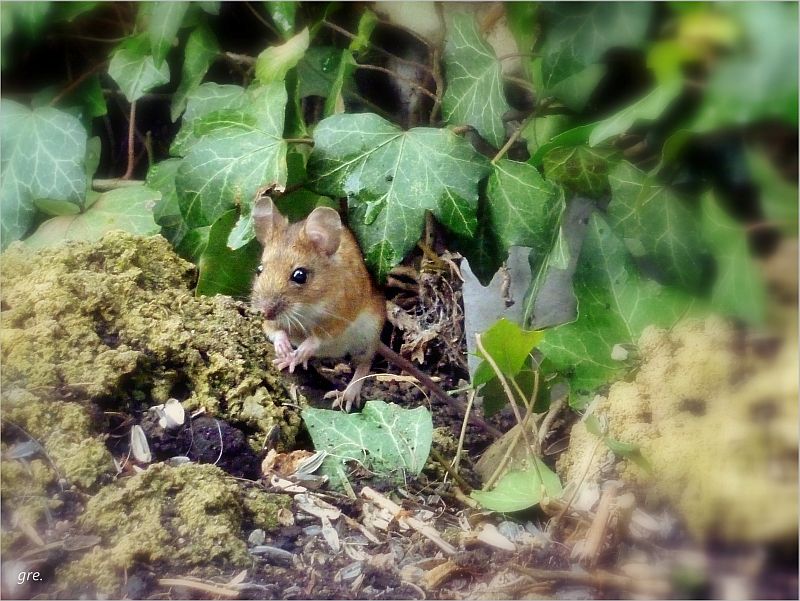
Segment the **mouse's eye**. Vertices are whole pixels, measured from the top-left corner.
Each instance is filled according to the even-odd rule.
[[[301,267],[296,269],[292,272],[291,277],[290,276],[291,281],[297,284],[305,284],[307,280],[308,274],[306,269]]]
[[[260,275],[263,272],[264,268],[263,264],[259,264],[256,268],[255,270],[256,274]]]

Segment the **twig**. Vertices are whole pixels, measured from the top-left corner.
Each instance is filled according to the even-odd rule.
[[[497,58],[498,61],[502,61],[507,60],[513,58],[535,58],[541,55],[534,53],[518,52],[510,53],[499,56]]]
[[[541,456],[544,441],[554,421],[564,404],[564,397],[561,397],[552,402],[545,417],[540,425],[537,437],[537,453]],[[538,369],[535,373],[538,381]]]
[[[312,145],[314,144],[314,140],[311,138],[286,138],[283,140],[287,143],[305,144]]]
[[[423,86],[411,79],[400,75],[396,72],[386,68],[373,65],[363,64],[357,64],[356,69],[372,70],[385,73],[393,77],[398,80],[406,82],[414,88],[431,98],[434,102],[438,102],[438,97]]]
[[[361,491],[361,496],[371,501],[377,506],[390,512],[398,522],[403,522],[430,540],[435,544],[444,552],[449,555],[454,555],[457,551],[457,549],[441,538],[440,534],[432,527],[409,515],[405,515],[404,509],[383,495],[368,487],[364,487]]]
[[[615,588],[621,590],[632,590],[658,597],[668,595],[670,590],[668,584],[662,580],[643,581],[602,570],[597,570],[593,572],[583,572],[567,570],[550,570],[530,568],[512,563],[511,568],[536,580],[554,580],[586,585],[598,588]]]
[[[159,585],[163,586],[172,587],[177,586],[204,592],[216,595],[222,598],[239,598],[240,592],[238,589],[212,583],[199,581],[183,578],[162,578],[158,580]]]
[[[247,7],[260,22],[275,35],[280,38],[282,37],[272,24],[267,21],[251,6],[250,2],[246,2],[244,3]]]
[[[485,349],[482,343],[480,334],[476,334],[476,345],[482,356],[489,364],[497,376],[504,390],[516,419],[522,430],[522,435],[529,453],[533,453],[533,448],[531,445],[524,428],[522,416],[520,415],[514,395],[509,385],[507,380],[494,359]]]
[[[432,76],[434,80],[436,88],[436,95],[437,99],[432,108],[430,118],[429,120],[432,125],[435,122],[441,109],[441,102],[444,86],[441,70],[440,58],[441,52],[439,48],[434,48],[432,56],[432,66],[433,64]]]
[[[105,67],[108,63],[108,61],[104,61],[93,66],[68,85],[49,102],[49,106],[53,106],[73,91],[96,72]]]
[[[135,127],[136,107],[136,101],[132,101],[131,105],[129,122],[128,141],[128,160],[126,172],[121,179],[126,180],[130,179],[132,177],[135,163],[134,144]]]
[[[427,65],[398,56],[382,48],[371,42],[368,42],[370,48],[387,57],[398,62],[423,70],[432,75],[433,70]],[[323,19],[322,24],[353,41],[357,36],[343,28],[333,23]]]
[[[473,489],[468,482],[458,473],[458,471],[449,465],[447,461],[435,448],[430,448],[430,456],[438,463],[439,463],[444,470],[458,483],[459,487],[469,492]]]
[[[251,66],[256,63],[256,59],[250,56],[231,52],[224,52],[223,56],[234,62]]]
[[[451,130],[454,134],[459,135],[460,135],[469,131],[473,129],[472,126],[468,125],[460,125],[452,128]]]
[[[477,392],[474,388],[469,391],[466,412],[462,424],[455,455],[452,461],[453,468],[457,470],[460,463],[460,459],[464,444],[468,421],[466,416],[471,413],[473,403]]]
[[[536,113],[531,113],[515,131],[511,135],[508,140],[492,159],[490,162],[493,166],[505,155],[510,148],[517,140],[530,121],[532,120]]]

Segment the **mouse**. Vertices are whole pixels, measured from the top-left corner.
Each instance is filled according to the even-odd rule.
[[[359,399],[364,377],[368,375],[379,344],[386,313],[384,296],[373,283],[354,235],[343,224],[338,212],[331,207],[317,207],[302,221],[290,224],[287,218],[279,212],[271,198],[263,195],[254,206],[252,216],[256,238],[264,247],[252,289],[252,306],[264,316],[264,331],[274,346],[276,357],[273,363],[279,369],[293,372],[298,365],[306,366],[310,358],[340,358],[350,355],[355,364],[352,380],[340,398],[334,400],[334,407],[342,404],[348,412]]]
[[[409,361],[381,342],[380,336],[386,319],[386,302],[382,293],[372,280],[355,237],[343,223],[338,212],[331,207],[317,207],[302,221],[291,223],[279,211],[270,197],[263,195],[253,204],[252,219],[256,239],[262,244],[263,250],[252,287],[251,304],[264,318],[263,330],[276,349],[273,364],[280,370],[288,369],[291,374],[299,364],[305,368],[310,358],[341,358],[350,355],[355,363],[353,377],[341,396],[335,391],[334,407],[342,407],[348,412],[359,403],[363,382],[369,373],[376,354],[415,377],[441,401],[465,413],[466,404],[450,396],[426,374]],[[471,412],[470,421],[498,437],[501,432]]]

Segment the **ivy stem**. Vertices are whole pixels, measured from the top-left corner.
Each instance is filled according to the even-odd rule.
[[[368,45],[377,52],[387,57],[402,63],[407,64],[416,68],[423,70],[432,75],[433,71],[431,68],[424,64],[400,57],[378,46],[371,42],[368,42]],[[322,24],[353,41],[357,36],[343,28],[327,20],[323,20]]]
[[[396,72],[386,68],[373,65],[361,64],[357,64],[358,69],[372,70],[382,72],[390,75],[396,79],[407,83],[429,97],[435,102],[439,101],[438,97],[423,86],[411,79],[402,76],[397,73]]]
[[[517,53],[510,53],[502,55],[496,58],[498,61],[502,61],[507,60],[513,58],[535,58],[541,55],[535,53],[515,52]]]
[[[132,101],[129,121],[128,142],[128,159],[127,170],[121,179],[126,180],[130,179],[132,177],[135,163],[134,142],[136,110],[136,101]]]
[[[535,113],[531,113],[523,122],[516,131],[512,134],[504,145],[493,158],[490,162],[493,166],[503,157],[520,136],[523,131],[531,120],[535,115]]]
[[[311,138],[285,138],[284,141],[288,143],[304,144],[313,145],[315,141]]]
[[[260,22],[275,35],[280,38],[282,37],[272,24],[267,21],[252,7],[250,2],[246,2],[244,3],[247,7]]]

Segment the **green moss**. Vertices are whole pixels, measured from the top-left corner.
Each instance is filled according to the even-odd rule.
[[[640,490],[642,497],[652,502],[667,502],[679,510],[691,532],[698,538],[719,537],[732,541],[771,541],[796,539],[798,486],[796,459],[798,450],[797,413],[797,341],[785,340],[776,356],[761,356],[743,344],[742,338],[729,324],[715,317],[702,321],[686,321],[670,331],[647,329],[639,341],[642,363],[633,381],[613,384],[607,397],[598,397],[594,412],[607,418],[610,436],[620,441],[638,444],[652,467],[651,473],[626,460],[617,464],[621,476]],[[589,480],[598,475],[600,464],[611,455],[603,446],[594,454],[596,440],[580,422],[572,430],[569,450],[559,459],[559,471],[564,479],[581,479],[589,463]]]
[[[212,465],[189,464],[174,468],[159,463],[132,477],[105,488],[90,500],[78,523],[81,533],[101,536],[102,545],[60,570],[59,580],[66,587],[79,583],[93,585],[103,593],[115,593],[122,582],[124,571],[137,563],[158,564],[162,570],[196,568],[220,568],[250,565],[251,561],[243,538],[242,523],[246,520],[265,528],[275,527],[277,509],[289,506],[290,500],[285,496],[266,493],[254,489],[244,492],[231,477]]]
[[[15,243],[3,255],[0,268],[2,311],[0,318],[4,388],[22,387],[44,398],[68,394],[89,402],[117,403],[122,410],[166,402],[172,395],[180,398],[188,409],[203,407],[212,414],[255,431],[252,440],[260,442],[276,423],[281,427],[285,442],[290,443],[300,426],[297,409],[279,403],[288,396],[285,381],[270,368],[271,345],[263,334],[261,320],[243,304],[223,296],[195,298],[192,293],[195,267],[179,258],[161,236],[141,238],[114,231],[95,243],[75,243],[35,252]]]
[[[57,480],[56,474],[45,460],[36,458],[26,462],[9,460],[0,462],[0,486],[2,490],[3,514],[13,528],[4,528],[2,532],[2,550],[5,554],[15,545],[25,538],[19,526],[23,523],[37,531],[48,511],[58,508],[60,501],[50,498],[49,489]],[[4,445],[2,450],[4,455],[7,450]]]

